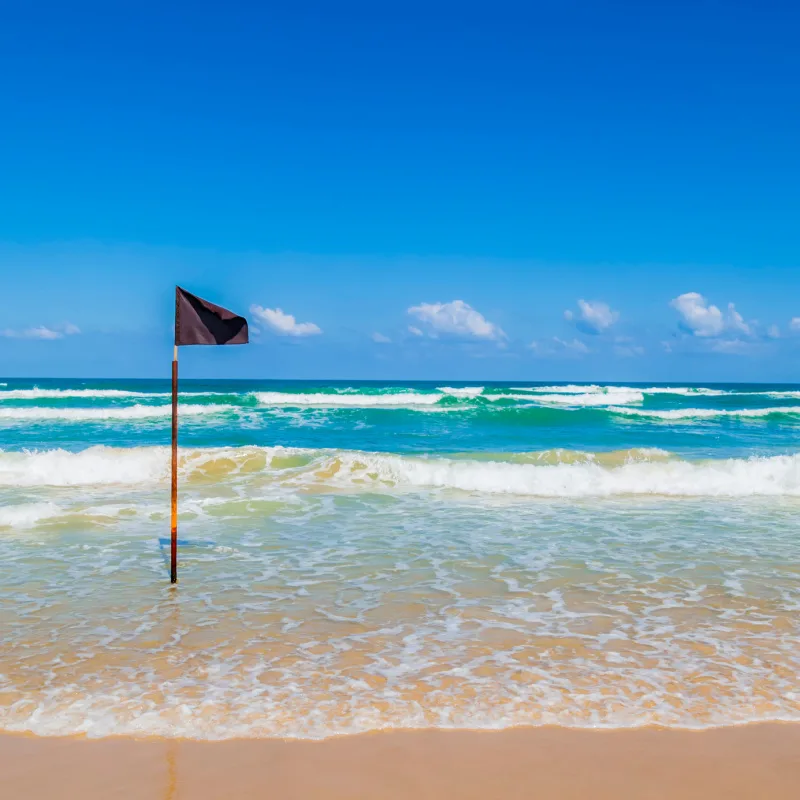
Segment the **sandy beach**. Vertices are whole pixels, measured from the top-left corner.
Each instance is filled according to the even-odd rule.
[[[495,732],[453,731],[400,731],[331,738],[323,741],[261,739],[208,742],[180,740],[111,738],[97,740],[0,735],[0,765],[5,797],[149,800],[208,800],[219,798],[260,798],[346,800],[389,800],[435,798],[596,798],[600,800],[675,798],[770,798],[795,798],[800,780],[800,726],[789,724],[762,724],[701,731],[651,729],[606,731],[547,728],[518,728]]]

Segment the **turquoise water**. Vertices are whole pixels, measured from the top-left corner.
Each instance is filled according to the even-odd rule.
[[[561,448],[590,451],[620,450],[635,447],[660,447],[687,457],[721,457],[793,453],[800,416],[800,385],[623,386],[556,386],[551,393],[547,384],[489,384],[479,387],[464,384],[344,382],[182,381],[182,402],[189,407],[182,417],[181,442],[189,447],[205,447],[279,444],[307,448],[335,448],[404,453],[515,452]],[[89,443],[120,446],[169,444],[169,426],[164,424],[170,389],[169,381],[7,381],[2,389],[0,413],[4,449],[49,448],[83,449]]]
[[[390,727],[501,727],[518,724],[703,726],[800,717],[800,544],[797,521],[800,504],[800,385],[599,385],[182,381],[180,436],[180,585],[167,584],[170,388],[166,381],[66,381],[1,379],[0,389],[0,728],[40,733],[149,734],[220,738],[235,736],[320,736]]]

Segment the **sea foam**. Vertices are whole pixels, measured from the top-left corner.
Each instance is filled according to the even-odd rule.
[[[480,461],[467,458],[421,457],[357,451],[333,451],[275,447],[181,449],[180,466],[183,479],[205,478],[221,484],[233,475],[238,480],[256,480],[295,489],[314,486],[315,490],[401,492],[412,490],[451,490],[477,494],[559,498],[602,497],[630,495],[651,495],[697,497],[800,496],[800,455],[693,461],[665,458],[663,451],[640,451],[635,459],[612,466],[597,461],[589,454],[579,461],[565,455],[563,463],[516,463],[512,461]],[[98,446],[76,453],[60,450],[25,453],[0,453],[0,486],[70,486],[116,484],[137,485],[168,480],[168,448],[159,447],[120,449]]]
[[[255,395],[259,403],[266,406],[299,406],[334,407],[384,407],[429,406],[434,405],[442,400],[445,395],[441,394],[428,394],[413,392],[401,392],[381,394],[364,394],[358,393],[344,394],[308,393],[256,392]]]
[[[773,407],[742,409],[698,408],[657,410],[616,407],[608,408],[611,412],[624,415],[669,421],[695,419],[699,420],[723,417],[758,418],[783,415],[792,416],[800,415],[800,406],[784,406],[780,407]]]
[[[341,485],[352,485],[359,481],[378,486],[389,483],[398,488],[406,487],[452,489],[475,493],[557,498],[602,497],[621,495],[652,495],[698,497],[742,497],[758,495],[779,496],[800,496],[800,456],[776,456],[767,458],[725,459],[695,462],[679,461],[637,462],[610,468],[591,463],[550,465],[515,464],[401,457],[388,455],[349,454],[339,456],[340,468],[331,481]]]
[[[167,417],[171,415],[171,405],[145,405],[137,404],[125,407],[85,408],[68,407],[63,408],[29,407],[0,407],[0,420],[58,420],[79,422],[86,421],[123,420],[136,420]],[[236,410],[237,406],[227,405],[182,405],[180,407],[180,416],[199,416]]]
[[[0,485],[25,487],[46,486],[73,486],[115,484],[128,484],[135,485],[167,478],[169,463],[169,447],[116,448],[101,446],[94,446],[79,452],[72,452],[61,449],[21,452],[0,452]]]
[[[567,385],[552,385],[533,387],[513,387],[518,391],[547,394],[609,394],[623,392],[638,392],[644,394],[659,395],[698,396],[721,396],[731,394],[730,390],[723,390],[704,387],[635,387],[611,385],[578,385],[571,384]]]
[[[484,391],[484,386],[452,387],[442,386],[444,387],[437,387],[437,390],[445,394],[461,398],[473,398],[481,395]]]
[[[530,395],[510,394],[493,395],[488,399],[508,399],[532,401],[540,404],[579,407],[590,407],[623,404],[632,404],[644,402],[644,397],[642,392],[634,390],[621,390],[599,393],[534,394]]]
[[[30,389],[13,389],[0,392],[0,401],[11,399],[61,399],[84,398],[105,398],[109,399],[124,398],[167,397],[169,393],[157,393],[110,389],[44,389],[35,387]]]

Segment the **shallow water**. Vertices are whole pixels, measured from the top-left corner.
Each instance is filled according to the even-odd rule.
[[[168,387],[163,383],[37,383],[8,380],[0,400],[0,728],[41,733],[135,733],[217,738],[273,735],[314,737],[386,727],[500,727],[522,723],[620,727],[653,723],[693,727],[757,720],[800,718],[800,538],[800,458],[797,454],[800,388],[781,386],[642,387],[366,385],[184,383],[181,452],[180,587],[168,586]]]

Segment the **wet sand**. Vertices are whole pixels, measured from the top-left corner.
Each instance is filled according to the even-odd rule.
[[[400,731],[341,737],[319,741],[283,740],[231,740],[220,742],[118,738],[87,740],[75,737],[43,738],[21,735],[0,735],[0,772],[3,797],[150,800],[208,800],[219,798],[262,798],[296,800],[394,800],[522,798],[624,800],[742,798],[797,798],[800,785],[800,724],[762,724],[695,732],[659,729],[605,731],[552,728],[519,728],[496,732],[448,731]]]

